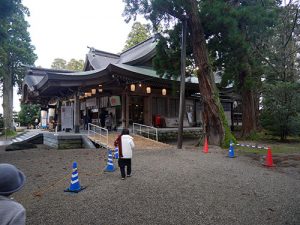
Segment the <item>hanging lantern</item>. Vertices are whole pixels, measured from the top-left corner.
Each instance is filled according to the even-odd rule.
[[[131,84],[130,87],[130,89],[132,92],[135,91],[135,84]]]
[[[90,97],[91,97],[92,93],[91,92],[87,92],[87,96]]]
[[[150,94],[151,92],[151,87],[147,86],[149,87],[146,87],[146,93]]]
[[[139,87],[142,87],[142,85],[143,84],[139,83]]]
[[[88,97],[88,92],[85,92],[85,97]]]
[[[100,88],[98,89],[99,93],[102,93],[104,91],[102,90],[104,89]]]
[[[96,89],[91,89],[91,91],[93,95],[96,94]]]
[[[166,95],[167,92],[165,88],[163,89],[162,90],[162,95]]]

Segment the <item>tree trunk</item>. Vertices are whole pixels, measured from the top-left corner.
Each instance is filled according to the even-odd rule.
[[[250,132],[256,131],[257,126],[256,115],[256,111],[255,96],[252,90],[242,90],[242,131],[241,135],[242,137],[246,137],[250,135],[252,133]]]
[[[13,84],[11,74],[8,72],[4,75],[3,80],[3,111],[4,123],[4,127],[8,130],[14,130],[13,123]]]
[[[241,137],[246,137],[250,135],[253,131],[256,131],[257,125],[257,109],[256,111],[257,106],[257,102],[255,92],[251,86],[251,83],[247,81],[251,75],[251,68],[248,62],[248,60],[246,56],[241,59],[243,63],[243,70],[240,72],[239,77],[240,84],[239,84],[241,92],[242,102],[242,126]]]
[[[198,4],[196,0],[185,0],[190,7],[187,13],[189,18],[188,23],[191,34],[193,52],[196,64],[199,69],[197,73],[199,81],[199,86],[200,92],[203,98],[204,110],[203,114],[204,130],[208,137],[210,144],[220,145],[223,143],[225,135],[223,123],[220,116],[221,115],[221,111],[219,107],[222,107],[220,103],[218,92],[216,88],[211,67],[209,63],[208,56],[208,52],[204,33],[203,29],[199,15]]]

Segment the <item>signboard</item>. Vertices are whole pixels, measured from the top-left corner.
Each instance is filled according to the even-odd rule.
[[[110,100],[110,105],[113,106],[117,106],[121,105],[120,96],[112,96],[108,99]]]
[[[73,107],[71,106],[62,106],[61,109],[61,117],[62,129],[66,129],[68,128],[73,129]]]
[[[179,119],[174,117],[166,117],[164,118],[165,120],[166,127],[179,127]],[[188,127],[190,126],[187,119],[185,117],[183,120],[183,125],[184,127]]]
[[[96,106],[96,98],[95,97],[93,98],[86,99],[86,107],[91,107]]]

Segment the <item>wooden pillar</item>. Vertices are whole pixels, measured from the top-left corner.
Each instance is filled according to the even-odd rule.
[[[126,115],[125,124],[125,128],[128,128],[129,126],[129,111],[130,97],[127,92],[126,95],[126,102],[125,100],[126,104]]]
[[[79,129],[80,125],[79,120],[80,122],[80,108],[79,95],[78,97],[77,92],[74,96],[75,101],[74,102],[74,129],[75,133],[79,133]]]
[[[61,103],[62,105],[61,101],[58,101],[57,105],[58,103],[57,110],[57,131],[61,131],[61,120],[62,122],[61,117]]]
[[[144,98],[144,124],[150,126],[152,126],[152,95],[150,95]]]
[[[126,125],[125,120],[126,122],[126,94],[124,93],[122,93],[122,100],[121,105],[122,103],[121,107],[122,105],[122,112],[121,116],[122,126],[124,129]]]
[[[170,117],[170,98],[171,97],[167,96],[167,102],[166,100],[167,107],[166,105],[167,109],[166,107],[167,110],[166,115],[168,117]]]

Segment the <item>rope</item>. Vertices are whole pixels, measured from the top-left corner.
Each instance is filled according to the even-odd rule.
[[[234,144],[233,142],[233,145],[244,147],[247,147],[261,149],[266,149],[267,151],[268,147],[255,145],[245,144]]]

